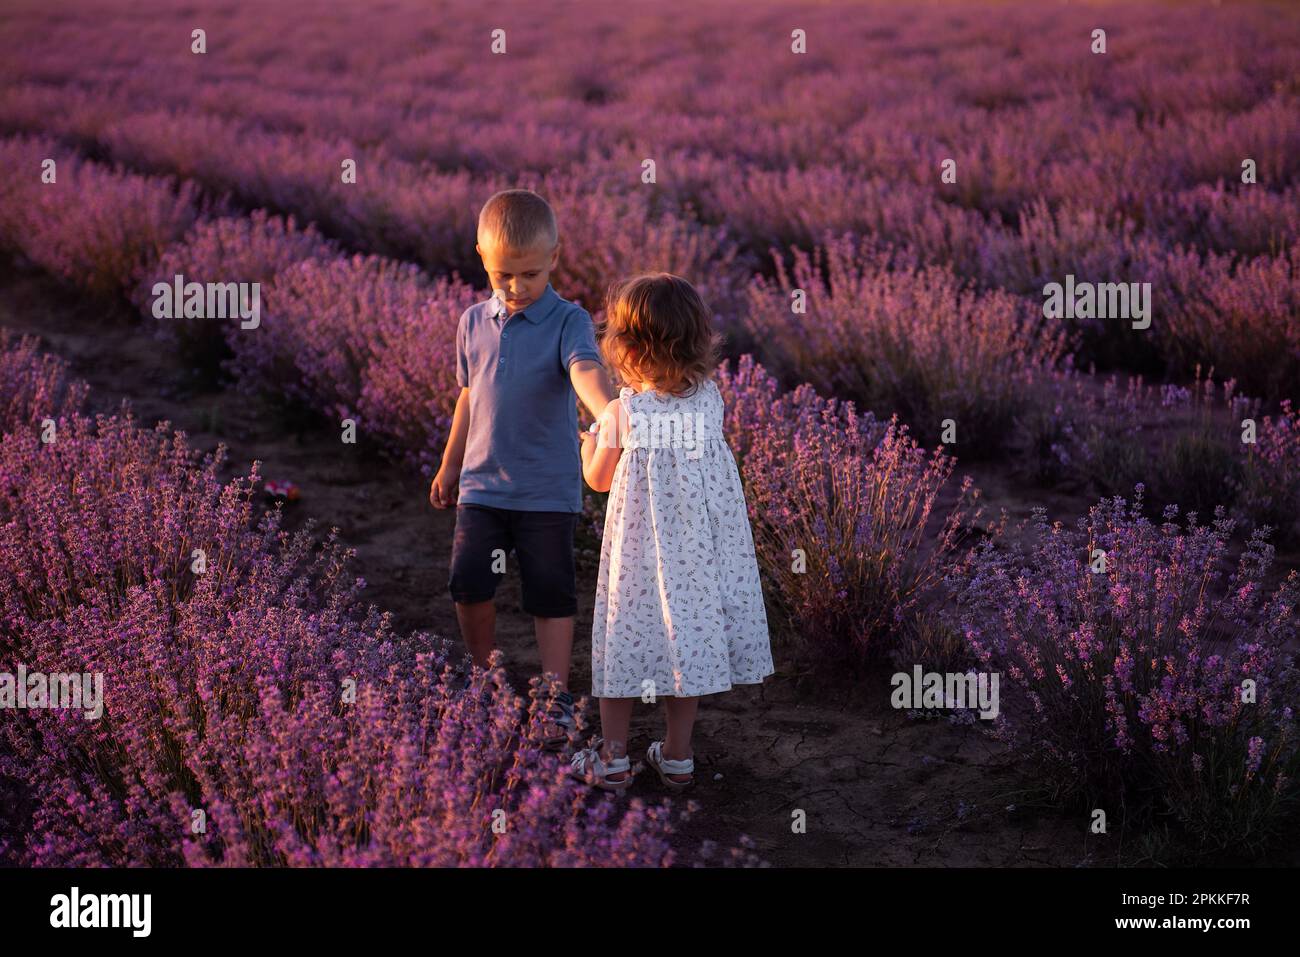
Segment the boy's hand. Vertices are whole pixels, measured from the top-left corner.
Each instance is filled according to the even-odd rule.
[[[456,504],[459,476],[459,470],[443,466],[439,470],[435,476],[431,485],[429,500],[435,508],[447,508]]]

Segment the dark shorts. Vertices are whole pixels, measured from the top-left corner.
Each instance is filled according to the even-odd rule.
[[[538,617],[568,617],[577,614],[574,538],[578,515],[574,512],[513,510],[474,504],[459,504],[457,510],[448,589],[456,603],[478,603],[491,599],[504,575],[502,557],[515,551],[522,585],[522,603],[525,613]]]

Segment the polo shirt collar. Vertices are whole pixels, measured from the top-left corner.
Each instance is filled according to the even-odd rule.
[[[534,324],[539,324],[547,318],[559,304],[560,298],[548,281],[547,287],[537,301],[533,303],[520,313],[516,313]],[[491,314],[504,317],[506,312],[504,303],[497,299],[493,293],[497,303],[496,311]]]

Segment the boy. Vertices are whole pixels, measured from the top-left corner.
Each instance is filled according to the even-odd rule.
[[[504,557],[513,547],[519,563],[524,611],[533,616],[543,671],[556,674],[562,689],[552,707],[551,746],[560,745],[572,723],[573,699],[567,690],[576,603],[574,532],[582,504],[582,478],[575,395],[597,416],[615,397],[605,377],[591,317],[583,308],[558,296],[548,282],[559,253],[557,221],[549,204],[531,190],[515,189],[495,193],[480,211],[476,247],[495,295],[470,307],[461,315],[457,335],[457,380],[460,390],[443,459],[431,486],[430,501],[437,508],[457,507],[449,584],[462,634],[474,662],[484,668],[494,647],[494,592],[504,574]]]

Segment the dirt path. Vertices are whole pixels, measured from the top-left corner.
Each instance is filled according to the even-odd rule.
[[[1084,819],[1026,805],[1015,765],[978,732],[940,720],[915,720],[889,707],[886,676],[851,687],[818,691],[790,671],[789,657],[777,648],[778,674],[763,685],[704,700],[695,741],[700,812],[679,839],[683,854],[704,838],[731,845],[741,832],[754,838],[761,856],[775,865],[1069,866],[1113,863],[1121,848],[1121,836],[1089,837]],[[109,410],[128,397],[143,424],[166,418],[205,452],[224,442],[230,451],[225,477],[245,472],[253,459],[260,460],[264,477],[294,480],[303,498],[286,512],[286,527],[295,527],[309,516],[340,529],[340,539],[357,550],[356,572],[367,580],[367,599],[393,613],[398,627],[458,635],[446,584],[454,515],[428,506],[426,481],[338,442],[336,434],[312,422],[294,423],[267,402],[242,395],[233,388],[199,390],[171,352],[153,341],[125,307],[92,304],[42,276],[0,263],[0,325],[41,336],[45,347],[69,360],[76,374],[90,382],[95,407]],[[530,619],[521,612],[518,580],[511,571],[498,597],[499,642],[516,688],[540,669]],[[590,690],[590,634],[595,574],[590,566],[581,569],[572,686],[578,696]],[[662,726],[647,706],[634,716],[632,748],[642,750]],[[662,792],[647,773],[630,792],[654,799]],[[806,817],[806,833],[796,833],[792,823],[800,810]]]

